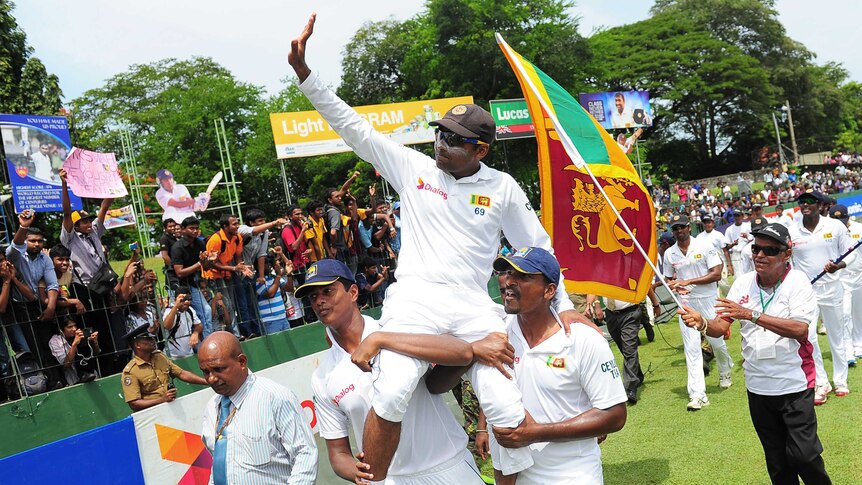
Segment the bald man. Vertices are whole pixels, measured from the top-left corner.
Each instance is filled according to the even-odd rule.
[[[220,485],[235,483],[310,485],[315,483],[317,472],[317,450],[311,431],[298,400],[292,391],[264,377],[257,377],[248,367],[248,359],[242,352],[238,339],[229,332],[219,331],[212,334],[203,342],[198,354],[199,366],[208,383],[217,394],[209,401],[204,414],[202,440],[213,456],[213,484]]]

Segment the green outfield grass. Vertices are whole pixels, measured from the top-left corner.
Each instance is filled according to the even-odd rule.
[[[679,328],[675,319],[659,328],[668,342],[679,349],[670,348],[657,331],[655,342],[647,343],[642,330],[640,353],[641,365],[646,376],[638,404],[628,407],[628,420],[623,430],[610,436],[602,445],[605,484],[769,484],[769,480],[760,444],[750,420],[741,362],[741,350],[738,324],[733,326],[733,335],[728,344],[735,365],[732,374],[734,382],[730,389],[721,390],[718,385],[718,374],[713,361],[711,374],[706,379],[711,405],[698,412],[687,412],[686,369]],[[837,398],[831,395],[825,405],[817,407],[819,435],[825,449],[823,457],[834,484],[862,483],[862,459],[859,451],[862,428],[862,367],[850,369],[849,383],[852,393],[849,397]],[[827,370],[831,377],[831,353],[825,336],[819,336]],[[622,357],[612,343],[618,365],[622,368]],[[482,464],[484,474],[492,473],[489,464]]]

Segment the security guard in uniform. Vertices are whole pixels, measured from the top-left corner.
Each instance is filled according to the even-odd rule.
[[[144,324],[127,333],[124,337],[128,342],[134,353],[134,357],[124,368],[122,374],[122,387],[125,400],[133,411],[139,411],[166,402],[173,401],[176,397],[176,390],[173,385],[171,379],[178,378],[182,381],[203,386],[208,386],[206,380],[199,376],[181,368],[170,360],[156,348],[156,336],[149,332],[148,324]]]

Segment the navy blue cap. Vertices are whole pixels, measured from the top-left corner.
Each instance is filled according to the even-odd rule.
[[[307,270],[305,283],[295,290],[295,297],[299,299],[305,296],[316,287],[329,285],[335,282],[340,278],[346,279],[351,282],[355,282],[355,278],[347,265],[340,261],[332,259],[323,259],[311,265]]]
[[[661,233],[658,239],[659,244],[663,243],[667,243],[668,245],[672,245],[675,243],[675,239],[672,233],[668,232],[665,232]]]
[[[829,212],[829,217],[837,219],[845,220],[849,218],[849,214],[846,206],[842,204],[837,204],[830,207]]]
[[[493,265],[493,268],[498,271],[504,271],[511,268],[521,273],[528,274],[542,274],[552,282],[558,283],[560,276],[560,266],[556,258],[545,249],[534,247],[530,247],[521,249],[507,256],[498,256]]]
[[[678,215],[674,215],[671,220],[668,227],[672,229],[673,227],[678,226],[688,226],[690,222],[688,217],[684,214],[680,214]]]
[[[161,180],[162,179],[173,178],[173,174],[170,170],[164,169],[157,171],[157,179]]]
[[[751,229],[752,233],[764,227],[769,221],[764,217],[756,217],[750,221]]]
[[[123,336],[123,339],[131,342],[132,341],[138,338],[150,338],[154,339],[158,337],[155,335],[149,332],[149,323],[145,323],[130,331]]]
[[[827,202],[827,197],[820,192],[812,189],[808,189],[801,193],[795,200],[798,201],[806,196],[815,198],[819,203]]]

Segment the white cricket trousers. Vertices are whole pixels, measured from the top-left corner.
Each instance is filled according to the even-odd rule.
[[[847,358],[851,359],[862,355],[862,285],[855,287],[845,284],[844,300],[845,326],[846,339],[845,340],[845,349],[847,354]]]
[[[701,349],[701,334],[697,330],[687,327],[680,318],[679,323],[682,336],[688,374],[688,394],[691,399],[706,397],[705,379],[703,369],[703,359]],[[717,361],[717,365],[720,376],[729,375],[733,365],[726,343],[722,337],[707,337],[707,340],[712,347]],[[714,319],[716,315],[715,309],[716,297],[699,298],[683,297],[682,303],[692,308],[708,319]]]
[[[380,322],[382,331],[421,334],[449,334],[469,342],[480,340],[493,332],[506,333],[503,308],[492,301],[487,293],[458,287],[430,283],[413,278],[403,278],[388,288]],[[375,361],[372,374],[374,392],[371,403],[376,414],[387,421],[398,422],[402,420],[415,387],[428,368],[429,363],[384,349]],[[467,373],[488,422],[492,425],[507,428],[517,427],[525,417],[521,393],[514,380],[509,380],[495,368],[475,363]],[[502,448],[499,465],[505,475],[519,472],[534,463],[528,447],[514,449]]]

